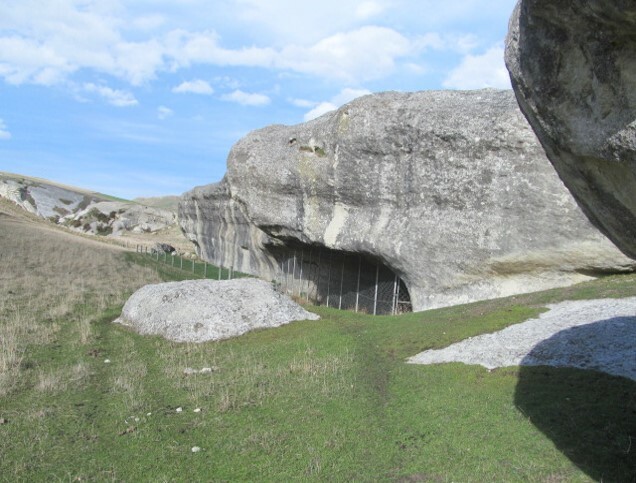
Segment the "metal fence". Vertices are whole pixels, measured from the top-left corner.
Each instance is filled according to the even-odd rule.
[[[412,311],[410,297],[405,284],[391,269],[378,260],[370,257],[322,248],[288,248],[280,248],[274,253],[280,268],[276,284],[281,292],[304,299],[315,304],[377,315],[386,314],[394,314]]]
[[[175,252],[169,253],[155,249],[156,248],[142,245],[136,245],[136,252],[144,255],[157,263],[169,266],[176,269],[191,273],[194,278],[201,278],[223,280],[227,280],[245,277],[249,275],[237,271],[232,267],[215,266],[205,261],[196,261],[192,258],[180,256]]]

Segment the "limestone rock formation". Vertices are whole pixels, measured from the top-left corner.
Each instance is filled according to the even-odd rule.
[[[625,257],[589,223],[557,176],[516,103],[512,91],[488,90],[465,92],[453,91],[375,94],[361,98],[315,120],[295,126],[271,126],[252,132],[235,144],[228,157],[228,172],[221,183],[196,188],[182,196],[178,220],[186,236],[193,241],[200,256],[211,262],[280,282],[282,272],[286,272],[285,285],[300,274],[300,283],[291,283],[292,289],[323,302],[333,296],[344,279],[370,265],[371,292],[374,273],[382,266],[400,277],[409,292],[414,311],[566,285],[588,279],[590,275],[634,269],[634,262]],[[340,254],[360,255],[360,262],[327,267]],[[315,285],[303,285],[308,274]]]
[[[119,235],[126,231],[136,233],[154,233],[165,229],[176,224],[176,214],[166,210],[145,206],[130,202],[110,201],[102,201],[91,204],[82,210],[62,218],[58,222],[92,234],[108,234]]]
[[[506,50],[506,61],[519,104],[561,177],[592,222],[632,258],[636,258],[636,4],[628,0],[520,0],[511,18]]]
[[[237,336],[255,329],[279,326],[297,320],[317,320],[318,316],[305,310],[293,301],[273,289],[270,283],[261,280],[245,278],[227,281],[195,280],[148,285],[143,287],[134,293],[125,304],[120,317],[115,321],[130,326],[142,334],[155,334],[177,342],[199,342],[224,339]]]
[[[47,180],[0,172],[0,197],[8,199],[27,211],[58,224],[67,226],[75,230],[94,235],[119,235],[126,231],[138,233],[153,233],[176,225],[176,212],[125,201],[112,201],[105,195],[81,189],[57,184]]]

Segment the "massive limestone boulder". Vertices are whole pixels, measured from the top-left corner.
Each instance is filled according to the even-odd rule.
[[[506,61],[520,107],[530,122],[560,176],[592,222],[632,258],[636,258],[636,2],[628,0],[520,0],[511,18],[506,50]]]
[[[208,280],[191,280],[147,285],[136,291],[124,305],[121,316],[114,322],[129,326],[141,334],[160,335],[167,339],[179,342],[200,342],[225,339],[238,336],[253,330],[280,326],[298,320],[318,320],[318,316],[305,310],[299,305],[273,289],[271,284],[262,280],[244,278],[233,280],[216,281]]]
[[[366,96],[316,120],[296,126],[271,126],[252,132],[238,142],[229,153],[227,174],[222,182],[193,189],[182,197],[179,214],[181,228],[205,260],[278,281],[281,271],[300,261],[300,249],[304,247],[305,263],[312,250],[322,246],[334,251],[321,257],[323,266],[336,253],[360,254],[369,264],[378,262],[401,277],[410,294],[414,311],[571,284],[597,274],[632,269],[634,265],[589,223],[555,173],[517,105],[512,91],[485,90],[468,92],[386,93]],[[324,281],[325,269],[314,268]],[[360,270],[355,263],[346,270]],[[336,284],[329,270],[332,290]],[[312,289],[324,292],[324,285]]]

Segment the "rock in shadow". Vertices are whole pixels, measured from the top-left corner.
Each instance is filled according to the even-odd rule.
[[[536,427],[552,440],[556,447],[584,472],[596,481],[621,482],[636,482],[636,377],[636,352],[633,347],[636,336],[636,317],[618,317],[564,330],[541,342],[526,356],[521,364],[515,396],[516,405]],[[613,374],[626,374],[628,378],[601,372],[606,365]],[[556,360],[561,367],[540,364],[551,364]],[[582,344],[588,353],[579,351]],[[625,346],[632,347],[631,351],[624,351]]]

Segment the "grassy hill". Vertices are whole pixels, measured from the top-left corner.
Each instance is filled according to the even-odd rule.
[[[612,276],[569,288],[394,317],[376,317],[311,306],[323,319],[255,332],[229,341],[196,345],[172,343],[156,337],[142,337],[112,322],[128,295],[142,284],[183,277],[183,273],[141,256],[57,231],[0,202],[0,432],[0,480],[7,481],[475,481],[632,481],[636,475],[636,382],[590,371],[543,367],[490,370],[459,364],[420,366],[404,364],[405,358],[425,349],[444,346],[472,335],[493,331],[538,314],[546,303],[571,299],[636,296],[636,275]],[[184,375],[184,368],[213,368],[211,373]]]
[[[164,196],[162,197],[149,197],[145,198],[143,197],[135,198],[134,202],[144,205],[167,210],[172,211],[176,213],[177,211],[180,198],[179,196]]]

